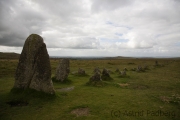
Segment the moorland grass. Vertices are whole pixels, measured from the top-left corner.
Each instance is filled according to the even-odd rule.
[[[57,120],[62,119],[85,119],[89,120],[94,119],[105,119],[120,120],[118,119],[126,120],[141,120],[139,119],[148,120],[179,120],[180,118],[180,70],[180,59],[158,59],[158,63],[162,66],[154,66],[155,59],[107,59],[105,60],[70,60],[70,70],[75,72],[79,68],[83,68],[88,75],[84,76],[69,74],[68,79],[70,82],[61,83],[53,81],[53,83],[55,90],[74,86],[73,91],[64,92],[56,91],[56,95],[51,95],[36,91],[31,89],[27,89],[22,91],[18,89],[13,89],[15,71],[17,66],[18,60],[0,60],[0,119],[5,120],[12,119],[17,120],[24,119],[28,120],[37,119],[53,119]],[[109,75],[114,79],[110,81],[103,81],[104,86],[98,87],[90,86],[86,85],[93,73],[94,68],[98,67],[102,70],[104,68],[114,71],[118,68],[123,71],[124,67],[128,69],[126,77],[122,77],[117,72]],[[90,113],[86,116],[76,116],[70,112],[79,108],[88,108]],[[144,72],[131,71],[132,68],[135,68],[139,65],[147,65],[149,69]],[[51,60],[52,77],[54,76],[59,60]],[[16,103],[21,102],[20,105],[15,106],[11,106],[8,102]],[[157,114],[159,111],[164,112],[164,114]]]

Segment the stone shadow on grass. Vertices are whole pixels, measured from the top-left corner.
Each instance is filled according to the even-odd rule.
[[[112,77],[102,76],[101,75],[101,79],[104,81],[113,81],[113,78]]]
[[[82,74],[77,73],[79,72],[75,72],[71,73],[72,75],[80,77],[87,77],[91,75],[86,74],[88,73]]]
[[[52,81],[57,83],[64,84],[72,84],[72,80],[68,79],[68,78],[63,81],[59,81],[55,79],[57,78],[53,77],[52,76]]]
[[[128,75],[119,75],[116,77],[121,78],[130,78],[130,76]]]
[[[12,88],[10,92],[8,94],[6,98],[6,104],[10,105],[10,107],[18,107],[27,106],[31,103],[28,102],[32,101],[30,102],[38,100],[41,104],[41,102],[45,103],[51,101],[52,101],[57,98],[56,94],[52,94],[46,93],[42,91],[37,91],[33,89],[28,88],[24,89],[18,88]]]
[[[105,85],[103,81],[89,81],[85,84],[88,86],[103,87]]]

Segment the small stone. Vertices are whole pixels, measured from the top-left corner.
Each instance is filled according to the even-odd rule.
[[[108,80],[112,80],[112,78],[111,78],[108,70],[104,68],[102,72],[102,74],[101,76],[102,80],[106,80],[104,81]]]
[[[100,67],[98,67],[94,69],[94,73],[98,72],[101,73],[100,69],[98,68]]]
[[[102,77],[110,77],[110,75],[107,69],[104,68],[102,72]]]
[[[125,70],[120,72],[121,76],[126,76],[126,71]]]
[[[148,66],[146,65],[145,64],[143,69],[145,70],[148,70]]]
[[[143,70],[144,69],[140,66],[138,66],[136,70],[138,72],[142,72]]]
[[[136,68],[132,68],[131,71],[136,71]]]
[[[99,72],[95,72],[97,73],[94,73],[94,75],[90,77],[90,81],[101,81],[101,76]]]
[[[72,71],[74,72],[71,72],[71,74],[75,75],[79,72],[76,71]]]
[[[114,71],[116,72],[120,72],[120,70],[118,68]]]
[[[127,71],[127,68],[124,68],[124,71]]]
[[[85,75],[86,73],[84,72],[86,71],[80,68],[78,70],[78,74],[81,75]]]
[[[155,62],[155,66],[158,66],[159,65],[157,59]]]

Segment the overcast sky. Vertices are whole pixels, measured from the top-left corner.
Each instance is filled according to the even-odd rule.
[[[175,56],[180,57],[180,0],[0,0],[0,52],[14,52],[21,53],[25,41],[28,36],[33,33],[41,35],[45,42],[50,56],[153,56]]]

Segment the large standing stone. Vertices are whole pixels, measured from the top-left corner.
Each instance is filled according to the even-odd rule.
[[[57,81],[61,81],[61,82],[65,80],[65,78],[66,80],[68,76],[70,71],[69,64],[69,59],[62,59],[59,64],[59,65],[56,70],[55,78]]]
[[[15,79],[14,88],[19,88],[23,89],[30,88],[34,89],[38,91],[42,91],[48,93],[54,94],[55,90],[54,92],[53,84],[51,78],[51,69],[50,62],[45,43],[43,42],[43,38],[40,36],[36,34],[31,34],[26,40],[24,45],[23,48],[22,52],[20,56],[18,65],[16,70]]]

